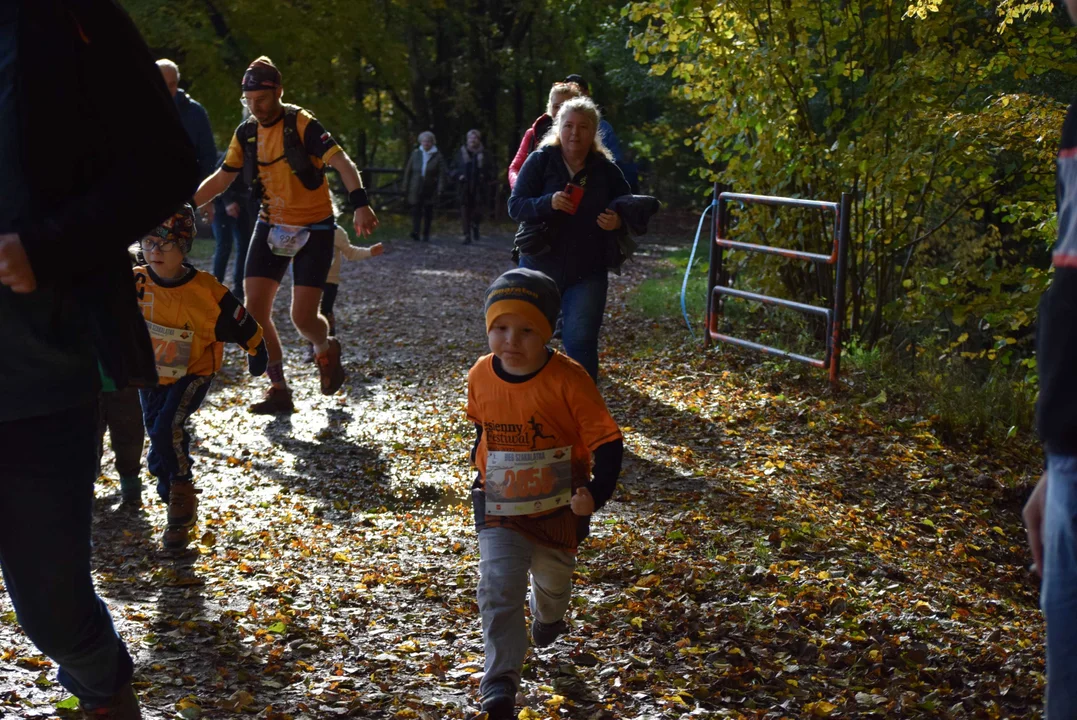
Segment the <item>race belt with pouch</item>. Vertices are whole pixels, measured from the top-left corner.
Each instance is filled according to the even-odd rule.
[[[272,253],[279,256],[293,258],[299,253],[309,240],[311,231],[332,229],[333,225],[319,224],[307,226],[298,226],[282,224],[269,224],[269,231],[266,238],[267,243]]]

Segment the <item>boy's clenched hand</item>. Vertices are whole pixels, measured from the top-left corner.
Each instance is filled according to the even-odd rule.
[[[579,487],[571,498],[570,505],[572,512],[578,516],[588,516],[594,513],[595,507],[595,503],[593,497],[590,492],[586,487]]]
[[[257,377],[263,375],[266,371],[269,361],[267,348],[265,340],[263,338],[254,355],[248,354],[248,366],[250,374]]]

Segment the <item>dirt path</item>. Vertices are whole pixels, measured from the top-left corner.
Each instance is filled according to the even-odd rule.
[[[528,661],[524,690],[532,718],[825,717],[1031,717],[1042,693],[1042,632],[1016,512],[1020,489],[1035,469],[992,448],[942,446],[925,420],[896,417],[833,396],[810,371],[780,371],[728,353],[703,357],[669,328],[634,316],[624,307],[624,293],[662,263],[646,256],[612,281],[602,391],[625,431],[628,454],[618,498],[599,519],[581,562],[570,635]],[[395,240],[381,259],[345,265],[336,316],[350,379],[340,396],[323,398],[281,301],[277,307],[299,411],[289,419],[251,416],[245,408],[262,386],[246,376],[235,348],[194,424],[201,500],[198,552],[178,561],[157,551],[165,510],[157,503],[134,515],[118,509],[118,485],[104,479],[98,486],[94,534],[97,583],[136,659],[138,689],[149,717],[227,717],[243,711],[267,718],[464,718],[473,711],[483,646],[474,596],[478,550],[471,522],[466,457],[472,435],[463,415],[467,368],[486,349],[481,316],[482,292],[491,279],[509,266],[507,235],[466,248],[444,239],[427,245]],[[0,717],[51,717],[65,697],[50,666],[16,629],[6,594],[0,594]]]

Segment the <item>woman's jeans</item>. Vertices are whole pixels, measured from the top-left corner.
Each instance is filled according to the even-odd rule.
[[[1041,589],[1041,605],[1047,624],[1046,644],[1047,668],[1046,717],[1052,720],[1077,718],[1077,455],[1063,455],[1049,454],[1047,460],[1048,479],[1043,528],[1043,579]]]
[[[245,264],[252,230],[248,211],[240,204],[241,210],[238,218],[233,218],[220,208],[216,209],[212,227],[216,243],[213,261],[213,274],[219,282],[224,282],[228,262],[234,241],[236,249],[236,260],[233,273],[234,278],[232,292],[242,304],[244,297],[243,283],[245,274]]]
[[[132,659],[115,629],[106,604],[96,595],[91,574],[91,524],[98,455],[96,402],[42,416],[0,423],[0,508],[4,509],[0,529],[0,568],[19,623],[36,647],[59,665],[58,681],[87,707],[103,706],[132,676]]]
[[[608,285],[608,275],[605,270],[567,284],[556,259],[547,260],[543,257],[520,255],[519,266],[544,272],[556,282],[561,293],[561,312],[563,320],[562,340],[566,354],[581,364],[597,384],[598,374],[598,339],[604,315]]]

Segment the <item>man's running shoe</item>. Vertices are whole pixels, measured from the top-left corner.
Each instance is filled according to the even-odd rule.
[[[341,388],[345,380],[346,376],[340,360],[341,348],[339,341],[334,337],[329,337],[329,349],[324,353],[316,357],[316,361],[320,377],[321,391],[322,395],[332,395]]]
[[[262,401],[252,404],[249,408],[250,412],[256,414],[268,414],[272,415],[293,413],[295,409],[292,399],[292,392],[290,388],[271,386],[266,392]]]

